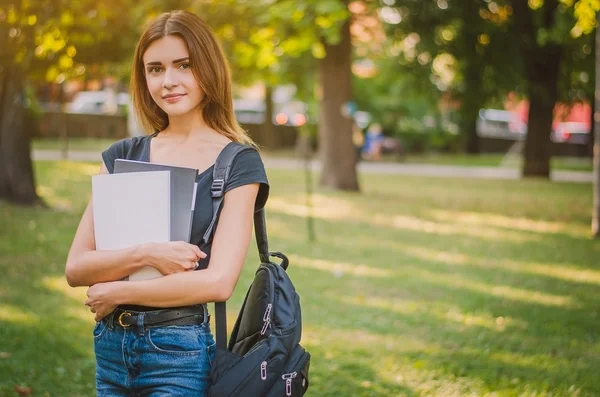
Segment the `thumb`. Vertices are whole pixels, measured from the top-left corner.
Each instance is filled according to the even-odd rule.
[[[199,259],[205,258],[207,255],[207,254],[200,250],[198,246],[194,245],[192,245],[192,249],[196,255]]]

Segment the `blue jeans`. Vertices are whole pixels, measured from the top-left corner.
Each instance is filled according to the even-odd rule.
[[[151,327],[137,326],[123,328],[105,319],[95,325],[93,334],[96,359],[96,388],[98,397],[131,396],[155,397],[168,395],[173,397],[206,396],[210,383],[210,370],[215,350],[215,344],[208,322],[196,325],[180,325]]]

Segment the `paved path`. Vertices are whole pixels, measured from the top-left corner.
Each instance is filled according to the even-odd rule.
[[[361,162],[358,166],[359,172],[368,173],[414,175],[442,177],[476,178],[489,179],[520,179],[520,170],[514,168],[494,167],[484,167],[420,164],[384,163]],[[592,173],[583,171],[552,171],[551,178],[555,181],[565,181],[583,183],[590,183],[593,179]],[[303,161],[299,159],[289,158],[264,157],[264,161],[266,168],[285,169],[296,169],[303,167]],[[100,153],[84,151],[69,151],[68,160],[81,161],[101,161]],[[31,153],[34,160],[58,160],[63,158],[60,151],[36,150]],[[315,160],[310,163],[313,170],[320,170],[320,163]]]

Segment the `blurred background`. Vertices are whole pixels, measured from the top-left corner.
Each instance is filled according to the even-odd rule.
[[[145,134],[134,116],[128,87],[134,46],[146,23],[166,10],[185,9],[198,14],[211,26],[225,49],[233,74],[236,119],[261,147],[273,189],[268,205],[271,244],[292,257],[291,271],[303,301],[305,325],[303,343],[313,354],[311,396],[599,396],[597,369],[600,364],[598,243],[600,206],[598,173],[593,174],[597,110],[597,16],[600,0],[101,0],[3,0],[0,4],[0,271],[0,395],[80,396],[93,394],[92,320],[83,306],[85,291],[69,289],[63,277],[64,261],[77,224],[90,195],[89,176],[97,172],[101,151],[119,139]],[[250,281],[257,256],[253,252],[240,283]],[[239,307],[239,291],[231,307]]]

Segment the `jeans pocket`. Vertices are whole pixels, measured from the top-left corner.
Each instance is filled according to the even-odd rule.
[[[96,322],[93,332],[94,340],[96,340],[103,336],[107,328],[107,324],[103,321],[98,321],[100,322]]]
[[[147,335],[148,344],[154,350],[159,352],[180,355],[199,355],[206,352],[206,339],[200,331],[200,325],[192,325],[190,326],[177,326],[155,327],[149,328]]]
[[[212,340],[212,334],[208,342],[209,343],[206,348],[208,365],[211,366],[213,362],[215,354],[216,348],[216,343],[213,338]]]

